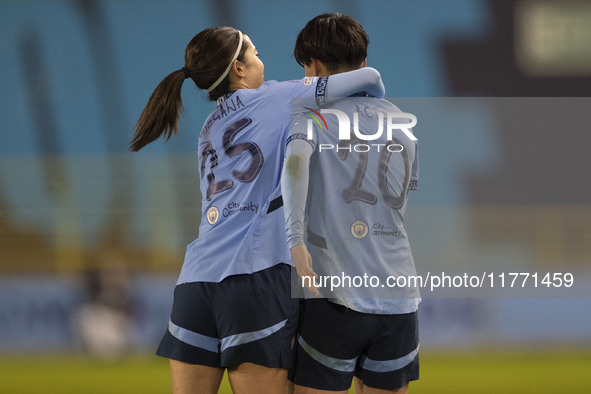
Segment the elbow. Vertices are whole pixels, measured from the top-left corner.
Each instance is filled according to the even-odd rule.
[[[367,66],[369,78],[371,82],[370,82],[373,86],[371,93],[376,97],[383,98],[385,95],[385,87],[382,80],[381,75],[378,70]]]
[[[380,72],[376,69],[371,67],[366,67],[367,70],[373,84],[379,84],[381,80],[381,76]]]

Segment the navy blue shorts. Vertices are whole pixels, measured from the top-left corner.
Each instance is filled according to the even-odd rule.
[[[419,366],[418,349],[419,345],[417,313],[386,315],[361,313],[324,299],[310,299],[303,302],[297,339],[294,353],[295,361],[289,376],[291,381],[298,385],[317,389],[338,391],[349,389],[352,383],[353,376],[360,378],[366,386],[388,390],[398,389],[408,382],[419,378]]]
[[[270,268],[251,274],[229,276],[219,283],[205,282],[196,282],[177,285],[175,289],[173,307],[168,329],[165,334],[157,351],[157,355],[183,362],[221,368],[236,366],[244,362],[248,362],[272,368],[289,368],[292,360],[291,351],[296,330],[299,311],[299,300],[290,298],[290,265],[279,264]]]

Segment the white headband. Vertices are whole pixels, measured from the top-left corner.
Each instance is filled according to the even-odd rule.
[[[243,42],[243,35],[241,31],[237,31],[239,32],[239,43],[235,53],[230,63],[224,72],[207,90],[207,92],[210,92],[216,88],[220,83],[227,75],[232,67],[233,64],[235,60],[237,60],[239,54],[241,50]]]

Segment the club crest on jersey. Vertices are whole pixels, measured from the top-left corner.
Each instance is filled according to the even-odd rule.
[[[217,207],[213,206],[206,211],[206,216],[207,222],[211,225],[213,225],[218,221],[219,217],[219,211]]]
[[[369,229],[368,224],[361,220],[356,220],[351,226],[351,233],[355,238],[360,239],[361,239],[367,236]]]

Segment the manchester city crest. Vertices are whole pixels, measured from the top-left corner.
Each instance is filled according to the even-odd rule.
[[[213,225],[218,221],[219,217],[219,211],[217,207],[213,206],[206,211],[206,218],[209,224]]]
[[[354,238],[361,239],[367,236],[369,228],[368,227],[367,223],[361,220],[356,220],[351,226],[351,232]]]

